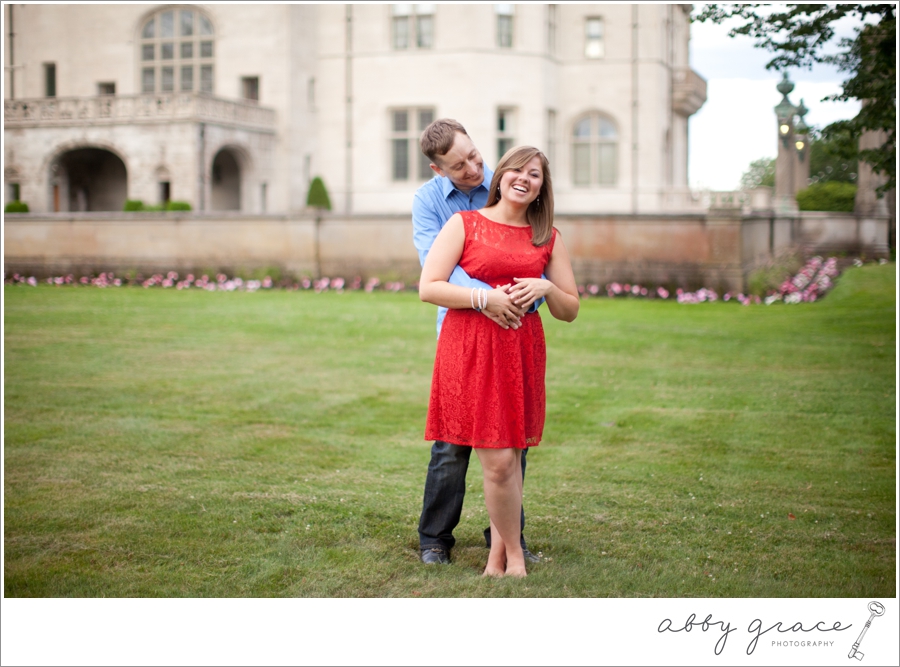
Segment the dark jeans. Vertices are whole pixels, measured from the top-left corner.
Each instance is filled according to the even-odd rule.
[[[459,523],[465,494],[466,475],[472,448],[451,444],[436,440],[431,451],[431,456],[426,479],[422,512],[419,525],[420,549],[441,548],[449,552],[456,542],[452,532]],[[522,453],[522,473],[524,481],[527,448]],[[484,530],[486,542],[490,547],[490,527]],[[521,527],[524,532],[525,518],[524,507],[521,514]],[[525,539],[522,533],[521,544],[525,549]]]

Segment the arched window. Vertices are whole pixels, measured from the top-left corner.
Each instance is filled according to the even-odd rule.
[[[608,118],[598,113],[592,113],[575,122],[572,141],[573,171],[573,184],[578,185],[615,185],[617,176],[618,136],[615,124]]]
[[[158,11],[146,19],[141,28],[139,48],[142,93],[171,92],[195,92],[213,94],[214,38],[212,22],[200,11],[188,8],[171,8]]]

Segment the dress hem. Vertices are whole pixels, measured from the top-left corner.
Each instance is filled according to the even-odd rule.
[[[535,442],[527,442],[523,445],[518,445],[498,443],[474,443],[467,441],[457,442],[458,438],[436,437],[431,437],[428,433],[424,439],[426,441],[440,441],[459,446],[475,448],[492,449],[526,449],[540,445],[540,438],[530,438],[526,440],[535,440]]]

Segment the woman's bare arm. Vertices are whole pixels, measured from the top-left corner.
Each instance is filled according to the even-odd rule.
[[[435,240],[427,256],[423,267],[419,285],[419,294],[422,301],[453,309],[468,309],[472,307],[473,297],[471,289],[450,284],[447,280],[460,259],[465,241],[465,232],[462,217],[456,213],[445,225]],[[523,311],[513,303],[503,287],[488,291],[488,308],[491,312],[515,322]],[[506,329],[509,325],[500,324]]]
[[[536,278],[515,279],[515,283],[509,291],[515,304],[527,310],[539,298],[544,297],[552,315],[557,319],[570,322],[576,318],[580,307],[580,303],[570,257],[561,237],[557,235],[552,253],[544,272],[546,279]]]

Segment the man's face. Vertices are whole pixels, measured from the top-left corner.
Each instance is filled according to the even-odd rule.
[[[438,164],[432,163],[431,167],[438,175],[448,177],[459,190],[467,192],[482,184],[484,177],[484,167],[481,155],[468,135],[457,132],[453,143],[449,151],[444,155],[438,158]]]

